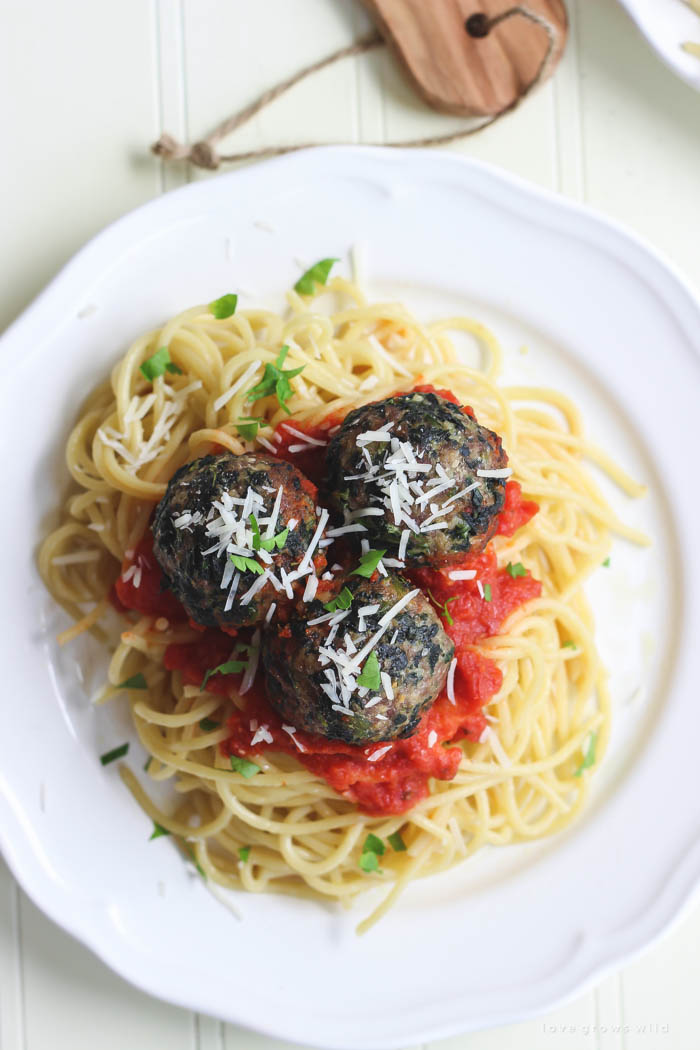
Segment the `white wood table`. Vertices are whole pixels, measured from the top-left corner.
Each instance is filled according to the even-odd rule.
[[[10,321],[84,241],[127,210],[202,173],[164,167],[146,148],[164,129],[183,139],[196,137],[282,77],[358,36],[369,25],[356,0],[66,0],[60,4],[45,0],[5,1],[0,53],[1,134],[5,144],[0,211],[4,262],[0,328]],[[657,61],[613,0],[568,0],[573,29],[566,57],[554,80],[500,124],[452,148],[497,164],[542,185],[588,203],[632,227],[664,253],[700,288],[700,98]],[[0,861],[0,1047],[4,1050],[237,1050],[281,1050],[285,1045],[152,1000],[123,982],[33,908]],[[539,1020],[430,1045],[432,1050],[547,1050],[696,1050],[700,1043],[696,1011],[700,966],[700,911],[696,907],[661,944],[593,990]],[[338,64],[299,86],[236,135],[231,144],[241,148],[298,140],[383,142],[437,133],[459,122],[430,113],[416,100],[390,56],[383,50]]]

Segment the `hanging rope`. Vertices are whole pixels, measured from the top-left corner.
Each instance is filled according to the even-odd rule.
[[[205,138],[189,146],[178,143],[171,135],[165,132],[151,148],[153,153],[167,160],[182,160],[204,169],[215,170],[222,164],[276,156],[322,144],[314,142],[269,146],[221,155],[216,148],[218,143],[304,79],[344,58],[363,54],[383,44],[383,39],[379,33],[373,32],[347,46],[302,69],[265,92],[255,101],[222,122]],[[479,132],[516,108],[544,79],[559,41],[559,31],[550,21],[522,4],[517,4],[495,16],[476,14],[467,19],[465,27],[468,34],[477,39],[485,37],[499,24],[513,17],[523,17],[541,28],[547,36],[548,46],[534,78],[519,97],[495,114],[477,123],[444,134],[381,144],[398,148],[446,145]]]

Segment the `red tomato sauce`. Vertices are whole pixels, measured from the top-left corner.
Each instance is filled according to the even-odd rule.
[[[466,555],[459,565],[440,570],[424,568],[404,572],[430,596],[455,647],[456,665],[453,704],[444,690],[423,718],[416,732],[406,739],[358,747],[296,730],[290,734],[266,698],[261,668],[251,689],[245,696],[245,711],[237,710],[227,721],[230,737],[220,745],[224,754],[246,757],[277,751],[294,755],[298,761],[369,815],[402,814],[428,795],[430,778],[448,781],[455,777],[463,752],[453,745],[463,739],[478,740],[487,724],[482,709],[501,687],[502,675],[496,664],[473,650],[474,642],[497,634],[510,613],[541,593],[541,584],[529,575],[512,577],[505,568],[498,569],[495,554],[489,547],[480,555]],[[201,636],[191,643],[170,645],[165,651],[165,668],[182,673],[184,683],[201,686],[207,671],[233,658],[246,659],[236,648],[250,642],[251,629],[242,629],[236,641],[216,628],[200,628]],[[162,587],[162,574],[153,556],[150,528],[123,572],[134,560],[143,568],[139,588],[119,578],[114,589],[115,605],[181,621],[188,617],[173,595]],[[295,464],[315,484],[323,483],[324,447],[293,453],[288,449],[302,440],[278,426],[278,456]],[[537,512],[537,504],[523,499],[518,483],[507,482],[504,508],[499,517],[498,534],[510,536]],[[242,674],[210,676],[206,690],[228,697],[240,686]],[[291,421],[293,428],[323,441],[339,419],[328,419],[315,427]],[[482,597],[475,580],[452,581],[447,573],[455,568],[474,569],[485,593]],[[256,729],[264,725],[274,741],[250,744]],[[453,393],[421,385],[417,390],[436,393],[458,405]]]

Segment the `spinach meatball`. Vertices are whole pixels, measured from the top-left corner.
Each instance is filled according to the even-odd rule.
[[[330,615],[321,599],[298,607],[282,632],[270,632],[264,636],[262,653],[268,698],[272,706],[294,727],[331,739],[357,745],[409,737],[442,689],[455,650],[430,603],[401,576],[375,574],[371,580],[351,575],[331,605],[338,610]],[[393,618],[382,620],[401,600],[410,596]]]
[[[262,621],[272,601],[284,601],[297,579],[295,572],[306,555],[317,525],[314,487],[293,465],[263,454],[249,453],[237,456],[227,452],[200,458],[183,466],[172,478],[156,510],[153,523],[154,553],[173,592],[193,620],[201,625],[234,628]]]
[[[361,523],[372,546],[388,550],[409,565],[446,565],[459,560],[467,552],[481,552],[497,528],[497,516],[504,504],[506,476],[510,473],[500,437],[481,425],[457,405],[432,393],[412,392],[367,405],[350,412],[327,448],[327,468],[329,483],[336,504],[349,521]]]

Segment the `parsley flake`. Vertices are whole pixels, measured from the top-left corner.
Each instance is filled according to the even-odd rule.
[[[249,779],[261,771],[261,767],[255,763],[237,756],[233,755],[230,758],[230,764],[233,771],[237,772],[245,778]]]
[[[209,732],[214,730],[220,727],[220,722],[212,720],[207,717],[200,720],[199,725],[200,729],[205,732]]]
[[[236,310],[238,298],[237,294],[230,293],[222,296],[209,304],[210,311],[216,319],[225,319],[233,315]]]
[[[447,599],[441,604],[429,589],[427,592],[431,600],[438,610],[440,614],[446,619],[447,623],[451,626],[454,624],[454,620],[447,607],[451,603],[457,600],[458,596],[453,596]]]
[[[127,754],[129,749],[129,743],[127,742],[105,753],[100,756],[100,761],[103,766],[105,766]]]
[[[155,820],[153,823],[153,831],[149,838],[149,842],[162,836],[168,836],[172,833],[157,822]]]
[[[487,603],[492,601],[492,589],[491,584],[488,583],[484,585],[484,599]]]
[[[244,846],[238,848],[238,854],[239,858],[242,863],[246,863],[248,861],[251,847],[249,846]]]
[[[388,841],[394,851],[399,852],[407,851],[407,847],[399,831],[397,831],[388,836]]]
[[[243,417],[236,421],[236,428],[240,436],[247,440],[254,440],[257,435],[261,423],[265,423],[265,417]]]
[[[386,553],[386,550],[375,550],[371,549],[362,555],[358,567],[352,571],[351,575],[359,575],[363,577],[370,578],[376,570],[379,562]]]
[[[287,407],[286,402],[293,393],[289,380],[302,372],[305,366],[303,365],[295,369],[286,370],[282,368],[290,347],[285,344],[281,349],[275,363],[267,363],[261,381],[247,392],[247,401],[253,401],[276,393],[279,406],[290,416],[292,411]]]
[[[363,852],[372,852],[380,856],[384,854],[386,850],[385,845],[381,839],[373,833],[369,833],[364,842],[362,849]]]
[[[602,566],[607,567],[611,566],[610,565],[610,558],[609,556],[602,562]]]
[[[562,647],[566,648],[570,648],[575,650],[578,648],[576,643],[572,640],[568,640],[562,643]]]
[[[182,374],[182,370],[170,360],[169,347],[163,346],[156,351],[152,356],[144,361],[140,366],[140,370],[142,374],[147,380],[152,382],[154,379],[163,375],[167,372],[175,374]]]
[[[247,661],[230,660],[206,671],[200,688],[203,690],[205,689],[209,679],[216,674],[234,674],[242,672],[248,666]]]
[[[527,571],[521,562],[513,563],[509,562],[506,567],[506,571],[512,578],[523,577],[527,576]]]
[[[366,660],[361,673],[357,679],[357,685],[372,690],[379,690],[381,683],[380,670],[378,658],[376,652],[372,651]]]
[[[253,534],[252,546],[254,550],[258,550],[263,549],[268,552],[272,551],[276,547],[281,551],[286,541],[290,530],[286,528],[273,537],[262,537],[260,532],[259,525],[255,516],[252,513],[249,518],[250,523]],[[244,561],[247,559],[240,559]]]
[[[574,776],[581,776],[583,771],[593,766],[595,762],[596,748],[598,733],[594,731],[591,735],[581,764],[574,774]]]
[[[117,689],[131,689],[146,690],[148,687],[145,677],[142,673],[137,673],[118,684]]]
[[[303,295],[314,295],[317,284],[326,285],[332,266],[340,260],[337,258],[327,258],[321,260],[308,269],[297,281],[294,286],[294,290]]]
[[[325,603],[323,607],[330,612],[335,612],[349,609],[353,600],[353,594],[347,587],[343,587],[339,594],[333,599]]]
[[[265,570],[255,559],[245,556],[231,554],[229,556],[235,567],[242,572],[249,571],[257,575],[262,575]]]
[[[362,853],[359,860],[359,866],[363,871],[368,872],[379,871],[379,859],[376,853],[370,851]]]

